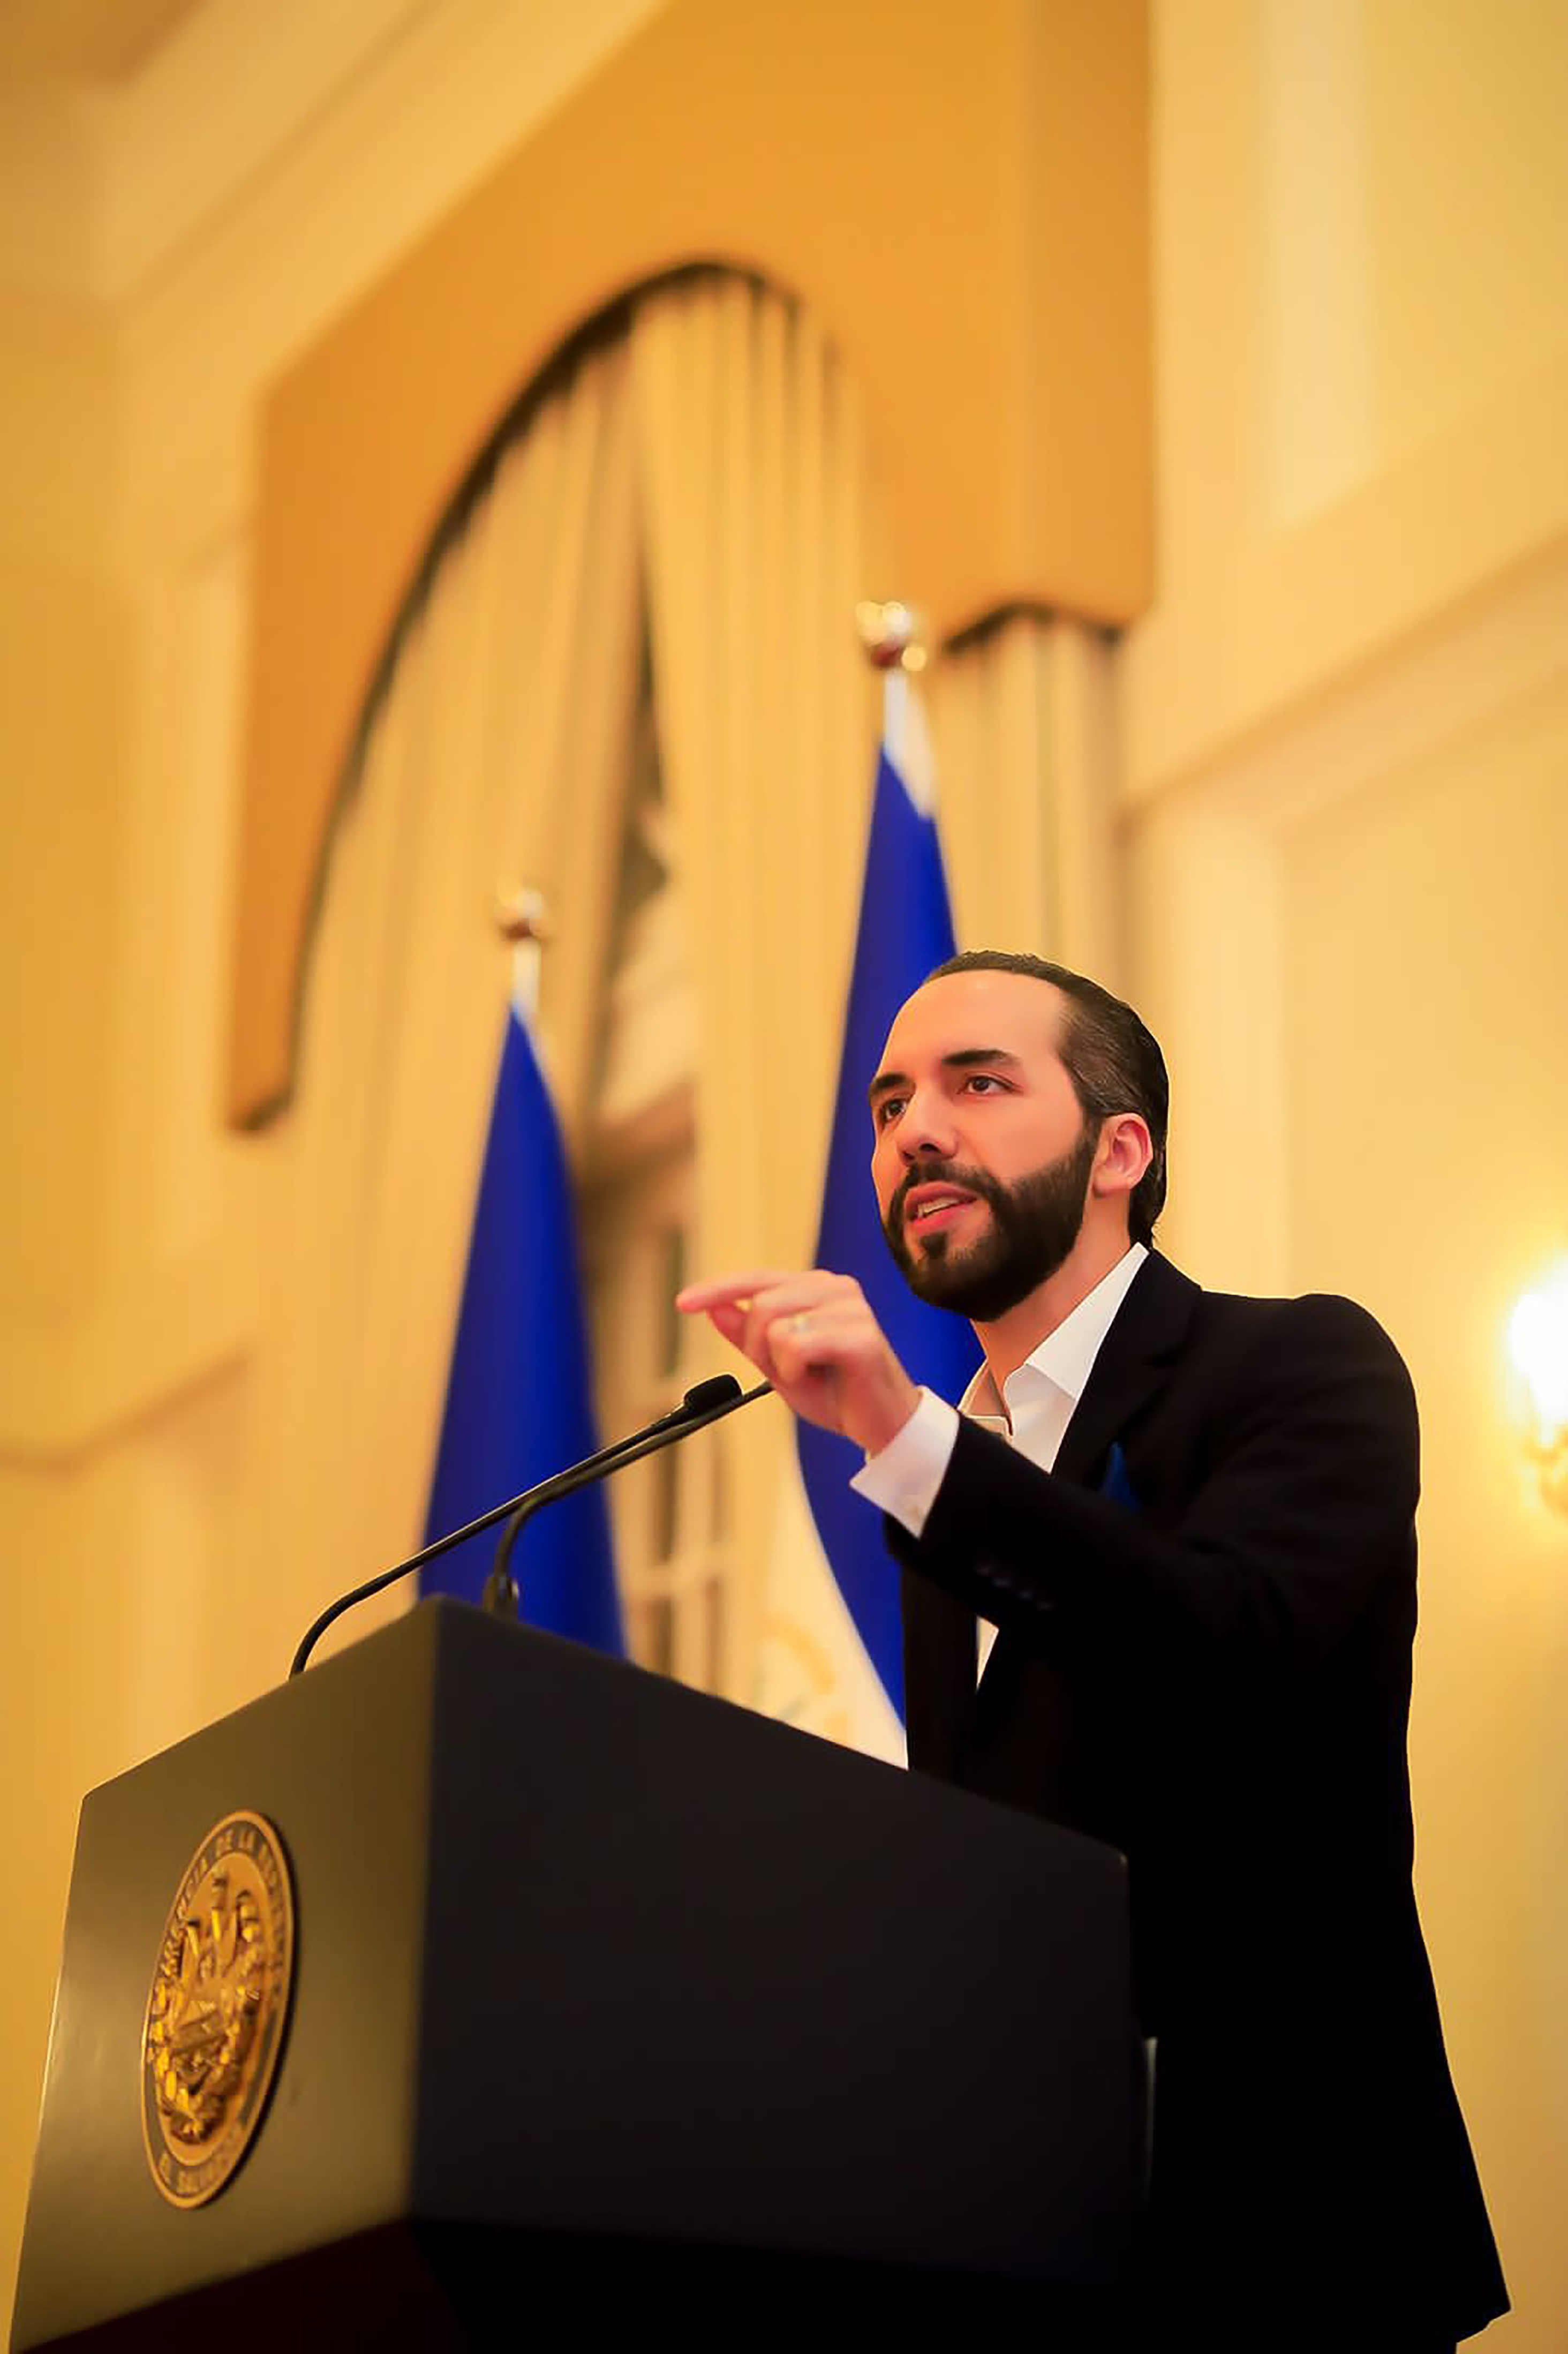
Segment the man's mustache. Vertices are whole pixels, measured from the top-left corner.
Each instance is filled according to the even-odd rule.
[[[886,1223],[892,1227],[902,1229],[908,1195],[916,1188],[935,1184],[947,1184],[980,1198],[995,1209],[1006,1190],[987,1172],[957,1164],[927,1163],[911,1168],[899,1183],[890,1202]]]

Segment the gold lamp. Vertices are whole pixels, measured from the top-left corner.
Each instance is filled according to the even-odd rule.
[[[1568,1260],[1567,1257],[1518,1302],[1510,1317],[1508,1334],[1510,1355],[1529,1397],[1531,1426],[1527,1448],[1539,1466],[1542,1494],[1559,1509],[1568,1512]]]

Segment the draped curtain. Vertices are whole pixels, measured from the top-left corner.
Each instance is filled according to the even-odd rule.
[[[1111,647],[1104,632],[1072,617],[1027,610],[1006,612],[950,648],[931,674],[930,703],[939,781],[941,828],[960,947],[1026,948],[1116,986],[1119,963],[1112,818]]]
[[[496,884],[521,878],[542,885],[561,919],[550,967],[556,1076],[568,1107],[580,1100],[604,948],[641,639],[625,351],[593,352],[542,404],[440,563],[401,641],[332,843],[308,980],[295,1101],[263,1148],[272,1162],[270,1280],[257,1373],[257,1606],[282,1659],[320,1600],[412,1549],[422,1520],[509,981],[492,914]],[[344,1640],[369,1630],[364,1613],[344,1624]]]
[[[706,1269],[798,1263],[813,1239],[878,723],[875,687],[853,638],[853,604],[885,571],[853,388],[811,316],[747,280],[703,278],[640,310],[631,333],[631,359],[646,528],[648,597],[663,765],[674,815],[696,1006],[697,1264]],[[793,1479],[789,1417],[769,1405],[724,1426],[732,1550],[728,1681],[747,1694],[780,1490]]]
[[[860,887],[879,711],[877,686],[852,635],[855,601],[904,592],[853,387],[814,317],[752,281],[704,275],[639,308],[630,338],[649,597],[664,765],[676,813],[699,1021],[697,1247],[705,1267],[800,1263],[814,1236]],[[927,674],[938,760],[938,806],[961,943],[1029,947],[1110,973],[1116,959],[1110,916],[1107,650],[1099,635],[1073,620],[1016,612],[973,634]],[[778,1685],[753,1673],[758,1648],[792,1608],[806,1544],[783,1417],[758,1413],[728,1426],[739,1579],[730,1681],[746,1695]]]
[[[579,1140],[594,1084],[633,716],[647,637],[696,1018],[697,1266],[798,1263],[815,1232],[879,721],[877,686],[853,640],[855,600],[902,592],[852,386],[810,313],[753,280],[715,270],[661,282],[544,398],[436,564],[374,714],[326,872],[293,1110],[266,1144],[275,1238],[268,1333],[259,1363],[257,1539],[280,1628],[417,1541],[506,984],[488,905],[498,878],[538,882],[556,919],[542,989],[545,1040],[569,1135]],[[972,636],[929,673],[940,799],[960,939],[1075,954],[1110,969],[1103,645],[1077,624],[1018,614]],[[725,1446],[737,1579],[726,1685],[747,1694],[764,1609],[763,1575],[793,1457],[786,1416],[767,1405],[713,1434]],[[720,1359],[694,1335],[693,1377]]]

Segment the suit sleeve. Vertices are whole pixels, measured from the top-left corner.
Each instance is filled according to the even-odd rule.
[[[1390,1577],[1412,1581],[1418,1454],[1414,1402],[1404,1366],[1379,1326],[1351,1302],[1321,1296],[1287,1303],[1265,1320],[1183,1429],[1181,1461],[1174,1465],[1134,1426],[1126,1436],[1126,1463],[1139,1508],[1044,1472],[992,1435],[966,1423],[920,1540],[889,1523],[889,1541],[900,1560],[1001,1626],[1022,1628],[1045,1642],[1095,1638],[1129,1649],[1246,1658],[1301,1668],[1331,1652]]]

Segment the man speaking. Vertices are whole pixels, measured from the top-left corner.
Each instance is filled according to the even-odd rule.
[[[1405,1747],[1415,1600],[1416,1413],[1407,1373],[1382,1329],[1344,1299],[1258,1299],[1204,1293],[1151,1249],[1165,1191],[1166,1066],[1134,1011],[1085,978],[1031,957],[981,951],[943,964],[900,1010],[869,1087],[873,1177],[889,1246],[915,1292],[971,1321],[985,1362],[959,1409],[914,1385],[850,1277],[754,1269],[687,1288],[678,1299],[749,1356],[797,1415],[847,1436],[867,1458],[853,1484],[883,1509],[902,1577],[910,1764],[1114,1845],[1128,1856],[1136,1997],[1158,2056],[1146,2343],[1437,2354],[1506,2308],[1507,2296],[1449,2071],[1412,1889],[1413,1834]]]

